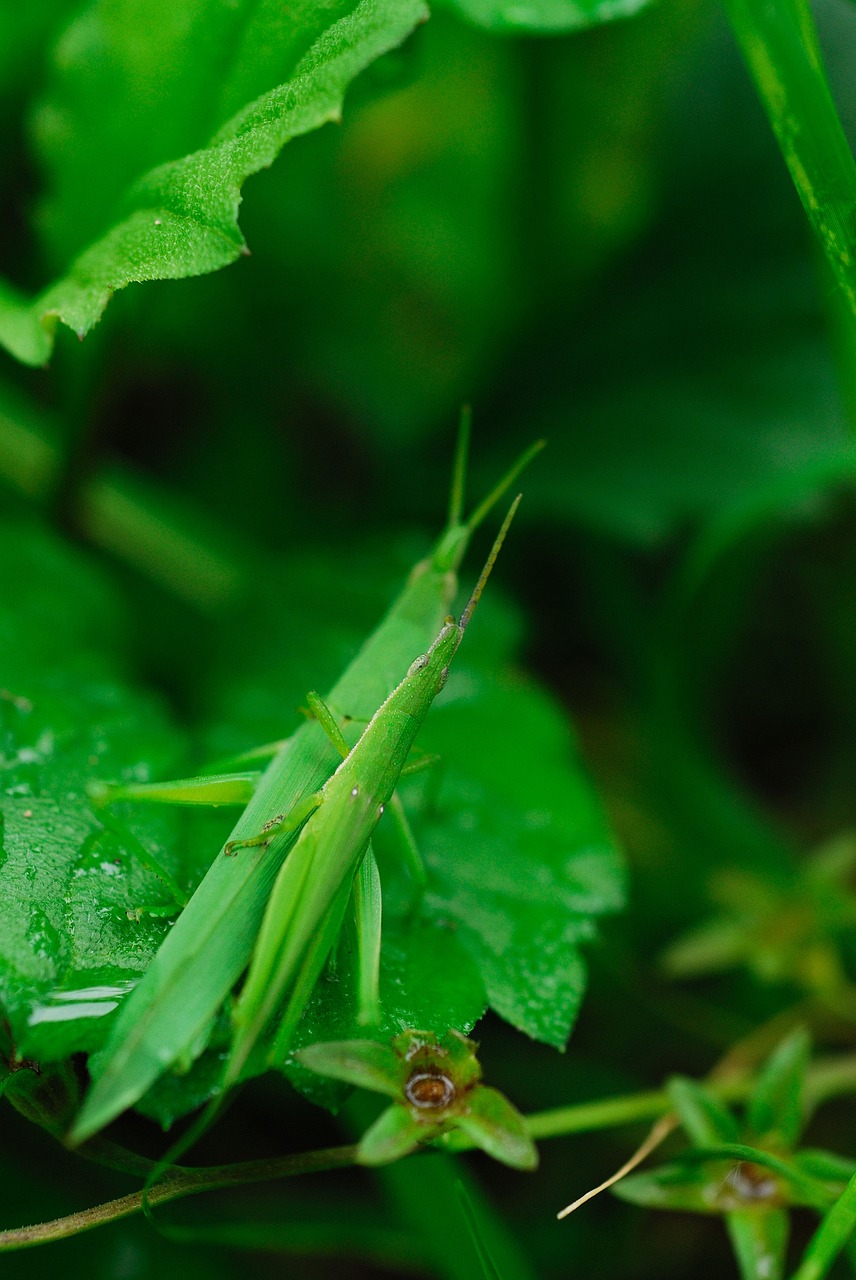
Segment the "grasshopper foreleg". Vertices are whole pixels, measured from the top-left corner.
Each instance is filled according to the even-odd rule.
[[[226,845],[224,850],[225,856],[233,856],[238,849],[248,847],[267,847],[276,836],[297,830],[318,807],[322,801],[321,793],[313,793],[295,804],[287,814],[279,814],[265,823],[261,831],[256,836],[230,841]]]

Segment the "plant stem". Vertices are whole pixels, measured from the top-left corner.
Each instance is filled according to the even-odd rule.
[[[150,1188],[147,1195],[147,1204],[154,1206],[203,1192],[349,1166],[355,1163],[356,1146],[343,1146],[273,1159],[199,1168],[178,1168],[167,1178]],[[0,1233],[0,1251],[11,1251],[62,1239],[136,1213],[142,1209],[143,1192],[137,1191],[120,1198],[51,1221]]]
[[[352,1145],[297,1154],[274,1159],[199,1168],[178,1168],[148,1191],[148,1203],[153,1206],[203,1192],[356,1165],[356,1146]],[[527,1128],[534,1139],[561,1137],[639,1122],[655,1121],[671,1111],[670,1097],[664,1089],[591,1102],[534,1113],[526,1117]],[[56,1220],[0,1233],[0,1251],[14,1250],[58,1240],[133,1214],[142,1210],[142,1190]],[[816,1063],[807,1073],[806,1094],[812,1107],[833,1096],[856,1091],[856,1054]],[[739,1101],[750,1093],[755,1077],[750,1075],[710,1082],[708,1086],[723,1101]],[[473,1144],[458,1130],[439,1140],[436,1145],[455,1153],[471,1149]]]
[[[525,1120],[530,1135],[537,1140],[595,1131],[625,1124],[657,1120],[671,1110],[671,1101],[666,1090],[658,1090],[553,1109],[528,1115]],[[828,1098],[856,1090],[856,1054],[820,1061],[808,1070],[806,1081],[806,1096],[811,1108]],[[746,1075],[708,1082],[707,1086],[717,1097],[726,1102],[740,1101],[748,1096],[754,1084],[754,1075]],[[472,1145],[458,1130],[440,1140],[446,1149],[458,1151],[471,1149]]]

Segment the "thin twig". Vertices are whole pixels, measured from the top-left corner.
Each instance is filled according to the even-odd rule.
[[[191,1195],[227,1187],[248,1184],[349,1166],[355,1163],[356,1146],[344,1146],[272,1159],[200,1168],[183,1168],[175,1170],[170,1177],[150,1188],[147,1195],[148,1203],[154,1206]],[[142,1209],[143,1194],[141,1190],[108,1202],[53,1220],[0,1233],[0,1251],[11,1251],[58,1240],[137,1213]]]

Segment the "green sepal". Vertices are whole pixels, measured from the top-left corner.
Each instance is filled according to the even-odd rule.
[[[744,920],[718,914],[676,938],[661,955],[660,962],[663,972],[670,978],[686,978],[721,972],[747,962],[751,954],[751,940]]]
[[[772,1136],[786,1148],[793,1148],[797,1143],[805,1123],[804,1089],[805,1076],[810,1056],[810,1040],[806,1031],[800,1028],[784,1039],[770,1056],[759,1076],[751,1095],[748,1108],[748,1119],[755,1134],[760,1138]]]
[[[375,1166],[393,1162],[409,1154],[418,1147],[420,1139],[433,1137],[436,1132],[434,1127],[425,1125],[413,1117],[408,1109],[399,1105],[392,1105],[383,1112],[363,1136],[358,1145],[356,1157],[360,1165]]]
[[[856,1161],[825,1150],[805,1148],[793,1155],[793,1163],[802,1171],[811,1176],[825,1182],[842,1186],[856,1173]]]
[[[457,1116],[456,1124],[477,1146],[498,1161],[517,1169],[534,1170],[538,1164],[538,1151],[527,1130],[522,1116],[503,1094],[493,1088],[479,1085],[468,1096],[468,1107]]]
[[[771,1209],[761,1213],[750,1209],[731,1212],[727,1215],[726,1223],[729,1235],[738,1263],[741,1280],[783,1280],[789,1231],[789,1216],[785,1209]]]
[[[652,1170],[627,1176],[612,1187],[612,1191],[618,1198],[646,1208],[707,1214],[720,1214],[724,1210],[718,1196],[729,1168],[724,1162],[706,1166],[689,1166],[682,1162],[674,1161]]]
[[[401,1097],[401,1060],[391,1046],[367,1040],[352,1040],[314,1044],[294,1052],[293,1057],[301,1065],[318,1074],[336,1079],[355,1086],[375,1091],[396,1099]]]
[[[482,1077],[482,1068],[476,1056],[477,1043],[452,1028],[441,1040],[439,1048],[446,1059],[459,1091],[463,1091],[480,1081]]]
[[[720,1142],[739,1141],[739,1125],[729,1110],[704,1087],[685,1077],[674,1077],[667,1085],[669,1096],[683,1128],[696,1145],[714,1145]]]

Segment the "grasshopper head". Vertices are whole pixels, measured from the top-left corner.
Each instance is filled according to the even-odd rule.
[[[408,672],[408,676],[413,676],[420,672],[425,672],[425,682],[430,684],[433,677],[436,682],[436,692],[440,691],[446,682],[449,665],[461,641],[463,631],[459,624],[452,618],[448,616],[429,650],[414,661]]]
[[[458,622],[449,615],[429,650],[414,661],[408,671],[408,677],[416,677],[424,673],[419,682],[421,687],[434,685],[431,697],[435,696],[446,683],[449,665],[459,645],[480,598],[520,501],[520,494],[511,505],[472,594]]]

